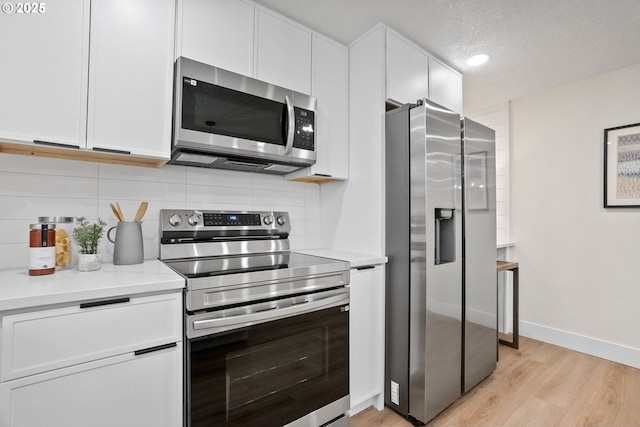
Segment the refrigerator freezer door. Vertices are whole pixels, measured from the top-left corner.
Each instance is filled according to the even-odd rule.
[[[495,153],[495,131],[466,118],[463,120],[464,148],[464,191],[465,211],[464,218],[465,240],[464,244],[465,262],[465,313],[464,328],[465,334],[464,361],[464,392],[468,391],[489,375],[496,368],[497,354],[497,295],[495,262],[496,244]]]
[[[461,395],[462,339],[462,262],[461,143],[460,116],[426,100],[423,104],[410,112],[410,218],[411,228],[409,367],[409,415],[422,422],[427,422],[452,403]]]

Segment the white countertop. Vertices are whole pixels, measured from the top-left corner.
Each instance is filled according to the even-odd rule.
[[[315,248],[313,249],[293,250],[296,252],[328,258],[336,259],[349,262],[351,268],[356,268],[366,266],[383,264],[387,263],[388,258],[385,256],[359,253],[321,248]]]
[[[111,298],[151,292],[157,292],[182,289],[185,285],[185,279],[158,260],[145,260],[142,264],[130,265],[115,265],[104,262],[100,270],[87,272],[80,272],[76,269],[59,271],[53,274],[41,276],[29,276],[27,269],[0,270],[0,311],[28,308],[53,304],[67,303],[87,300]]]

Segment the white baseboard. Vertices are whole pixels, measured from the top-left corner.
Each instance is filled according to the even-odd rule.
[[[640,369],[640,349],[634,348],[601,340],[529,322],[520,321],[519,326],[519,334],[523,336],[580,352],[639,369]]]
[[[362,398],[357,402],[352,402],[352,406],[348,413],[350,417],[355,415],[370,407],[373,407],[379,411],[381,411],[384,407],[384,396],[382,392],[378,393],[373,393],[366,397]]]
[[[354,405],[347,413],[351,417],[361,412],[370,407],[374,406],[374,399],[373,397],[363,401],[358,404]]]

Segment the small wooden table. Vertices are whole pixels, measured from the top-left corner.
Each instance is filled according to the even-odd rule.
[[[509,341],[499,338],[499,343],[505,345],[518,349],[519,347],[519,331],[518,327],[519,321],[519,265],[517,262],[503,261],[497,261],[496,268],[497,272],[506,271],[511,271],[513,275],[513,328],[513,335],[512,341]]]

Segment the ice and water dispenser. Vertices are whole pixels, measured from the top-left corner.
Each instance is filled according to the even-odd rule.
[[[455,251],[455,209],[449,208],[435,208],[434,222],[435,230],[435,263],[436,265],[455,262],[456,258]]]

